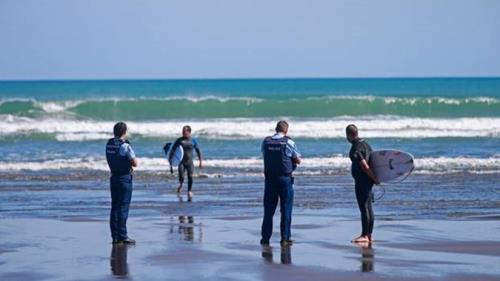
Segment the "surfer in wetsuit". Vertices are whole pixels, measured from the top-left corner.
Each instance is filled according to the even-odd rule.
[[[351,168],[351,172],[355,182],[355,193],[361,215],[362,231],[360,236],[353,239],[351,242],[356,243],[373,242],[373,237],[372,236],[374,221],[374,215],[372,205],[373,194],[372,190],[373,184],[380,184],[379,180],[370,168],[369,164],[370,156],[372,152],[371,146],[363,139],[359,138],[358,133],[358,128],[352,124],[346,127],[346,138],[352,145],[349,153],[349,157],[352,163]]]
[[[182,129],[182,136],[175,141],[171,150],[170,155],[168,155],[168,159],[171,160],[176,150],[181,145],[184,151],[184,155],[182,160],[178,167],[179,177],[179,185],[177,189],[177,193],[180,193],[183,187],[184,179],[184,175],[187,171],[188,185],[188,196],[191,197],[193,196],[192,188],[193,180],[192,176],[194,171],[193,154],[193,150],[195,150],[199,160],[199,168],[201,169],[203,165],[202,160],[201,152],[198,145],[197,141],[191,137],[191,127],[186,125]]]

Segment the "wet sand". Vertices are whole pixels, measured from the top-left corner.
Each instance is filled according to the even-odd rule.
[[[162,175],[139,176],[135,184],[129,224],[130,236],[139,241],[135,247],[112,246],[108,228],[109,190],[107,178],[65,179],[56,175],[45,179],[4,178],[0,176],[0,280],[113,280],[117,278],[136,280],[399,280],[500,280],[499,205],[495,187],[482,185],[483,181],[494,182],[495,177],[433,177],[415,176],[407,180],[404,185],[392,185],[381,200],[376,201],[375,243],[371,245],[353,245],[348,241],[360,231],[359,215],[355,201],[350,176],[321,177],[317,176],[297,177],[294,206],[293,237],[297,242],[292,246],[283,248],[279,246],[279,211],[275,217],[275,231],[270,248],[259,246],[262,209],[262,177],[224,178],[196,178],[195,198],[190,203],[185,195],[177,196],[172,193],[177,185],[176,179],[164,179]],[[417,189],[413,187],[421,185],[435,187]]]
[[[132,213],[129,225],[129,234],[139,242],[134,246],[113,246],[110,241],[107,221],[99,218],[78,217],[65,220],[33,218],[5,218],[0,220],[0,280],[112,280],[118,278],[139,280],[375,280],[500,280],[500,241],[497,236],[498,220],[422,220],[376,221],[376,242],[371,245],[354,245],[348,242],[359,230],[359,221],[343,219],[334,216],[298,214],[294,217],[293,234],[296,243],[290,247],[279,247],[278,224],[269,247],[262,247],[258,244],[261,218],[257,216],[197,216],[133,217]]]

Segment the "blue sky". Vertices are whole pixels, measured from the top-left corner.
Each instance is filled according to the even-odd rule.
[[[329,0],[289,1],[245,1],[241,0],[213,1],[166,0],[156,1],[94,0],[78,1],[56,0],[0,0],[0,80],[21,79],[208,78],[307,77],[369,77],[500,76],[500,1],[423,0],[415,1],[335,1]]]

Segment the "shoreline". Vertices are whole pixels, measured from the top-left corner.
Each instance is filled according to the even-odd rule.
[[[497,193],[500,187],[495,185],[496,175],[460,176],[451,175],[433,177],[414,175],[403,183],[374,188],[376,220],[389,221],[433,219],[446,220],[498,220],[500,209]],[[262,211],[263,177],[207,178],[195,178],[194,197],[190,203],[185,193],[176,196],[175,191],[178,183],[176,178],[165,174],[149,175],[142,173],[134,178],[134,188],[131,209],[131,217],[148,217],[190,214],[196,216],[224,217],[230,214],[234,216],[260,216]],[[23,177],[11,179],[3,177],[0,183],[0,218],[49,218],[62,219],[78,217],[108,218],[110,205],[109,179],[107,174],[91,175],[82,179],[76,174],[65,173],[39,178]],[[295,181],[294,214],[302,215],[333,216],[350,220],[358,219],[359,213],[354,194],[352,177],[346,176],[296,176]]]

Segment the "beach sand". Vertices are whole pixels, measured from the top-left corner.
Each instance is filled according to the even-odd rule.
[[[136,246],[112,245],[110,240],[107,219],[79,217],[63,219],[21,218],[6,218],[0,220],[0,280],[112,280],[116,278],[128,278],[137,280],[361,280],[500,280],[500,242],[497,236],[499,226],[496,220],[481,219],[467,220],[421,220],[377,221],[375,232],[377,241],[371,245],[353,245],[349,241],[359,230],[359,221],[340,219],[333,216],[299,214],[294,217],[293,234],[296,243],[290,247],[279,247],[278,217],[275,217],[275,231],[269,247],[263,247],[258,244],[261,218],[256,216],[174,216],[137,218],[131,217],[128,224],[130,236],[137,240]]]

